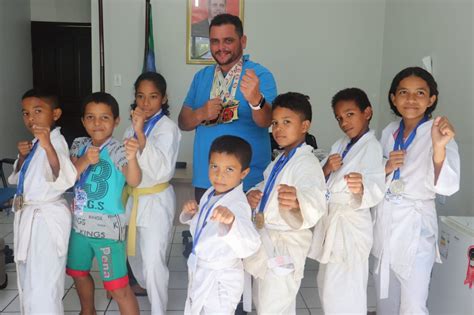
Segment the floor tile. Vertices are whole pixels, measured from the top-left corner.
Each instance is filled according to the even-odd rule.
[[[309,310],[311,315],[324,315],[324,313],[322,309],[323,308],[310,308]]]
[[[11,302],[12,304],[12,300],[16,298],[18,294],[19,293],[15,290],[3,290],[1,291],[0,292],[0,311],[4,310]]]
[[[14,271],[7,271],[6,273],[8,277],[8,284],[6,288],[3,290],[17,290],[18,286],[17,285],[17,275],[16,270]],[[0,296],[2,293],[1,292],[0,290]]]
[[[175,227],[175,232],[179,232],[181,233],[182,231],[189,230],[189,225],[181,224],[176,226]]]
[[[0,224],[5,224],[7,223],[12,224],[14,220],[14,215],[12,214],[7,214],[7,212],[5,211],[1,211],[0,214]]]
[[[170,311],[184,311],[185,302],[187,294],[187,290],[185,289],[169,289],[168,292],[168,305],[167,309]]]
[[[180,257],[170,257],[168,265],[170,271],[187,271],[187,259],[182,256]]]
[[[10,297],[10,294],[8,294],[8,298],[10,302],[6,308],[4,308],[4,311],[7,312],[19,312],[20,310],[20,304],[19,300],[18,293],[17,291],[9,291],[9,293],[13,294],[13,296],[17,296],[12,300]],[[8,292],[8,291],[4,291],[4,292]],[[3,295],[3,291],[2,294]]]
[[[318,270],[319,268],[319,263],[316,261],[312,259],[307,258],[305,264],[305,270]]]
[[[367,307],[371,309],[371,310],[375,310],[376,304],[376,291],[374,286],[370,287],[368,287],[367,296]]]
[[[300,289],[301,294],[308,308],[319,308],[322,306],[321,305],[317,288],[304,288]]]
[[[185,247],[183,244],[179,243],[180,244],[174,243],[176,244],[172,244],[170,254],[170,256],[174,257],[183,256],[183,254],[182,254]]]
[[[148,299],[148,297],[144,296],[138,296],[137,298],[139,305],[140,312],[141,311],[150,311],[151,309],[151,305]],[[107,309],[107,314],[109,314],[109,311],[118,311],[119,309],[118,304],[112,298],[112,300],[108,308]]]
[[[305,309],[307,308],[305,302],[302,297],[301,293],[299,291],[296,297],[296,309]]]
[[[182,244],[183,240],[182,233],[181,231],[175,231],[173,237],[172,243],[175,244]]]
[[[14,239],[13,241],[14,235],[13,232],[10,233],[5,236],[4,235],[4,240],[5,244],[13,244]],[[11,245],[10,248],[13,248]]]
[[[169,285],[169,289],[187,289],[188,283],[188,275],[187,271],[171,271],[170,274]]]
[[[304,274],[304,278],[302,280],[301,284],[301,288],[313,288],[317,287],[317,275],[318,271],[316,270],[305,270]]]
[[[0,223],[0,237],[4,237],[13,232],[13,225],[9,223],[5,224],[4,223]]]
[[[80,311],[80,304],[76,289],[72,287],[69,291],[66,296],[63,300],[64,306],[64,311]],[[95,305],[97,311],[106,311],[109,301],[106,296],[106,290],[101,290],[95,289]]]

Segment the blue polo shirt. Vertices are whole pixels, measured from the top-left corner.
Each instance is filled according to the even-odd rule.
[[[239,86],[236,91],[235,99],[239,101],[238,114],[239,119],[229,123],[221,124],[210,126],[199,125],[195,131],[193,158],[193,186],[206,189],[211,186],[208,176],[208,170],[209,152],[212,142],[218,137],[224,135],[233,135],[238,136],[246,140],[251,145],[252,151],[252,158],[250,166],[250,173],[244,180],[244,190],[247,190],[263,180],[263,172],[271,159],[271,152],[269,135],[267,128],[258,127],[253,120],[252,115],[252,111],[240,90],[240,81]],[[183,104],[194,110],[203,106],[209,100],[216,66],[212,65],[204,68],[195,74],[186,98]],[[244,55],[244,60],[241,78],[244,76],[246,69],[253,69],[260,80],[260,90],[264,95],[268,103],[272,103],[277,94],[276,84],[272,73],[264,67],[257,63],[248,60],[248,55]]]

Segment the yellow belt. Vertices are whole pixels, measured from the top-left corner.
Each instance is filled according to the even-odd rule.
[[[136,233],[137,225],[136,227],[138,204],[139,196],[153,194],[161,192],[168,188],[169,184],[168,182],[164,183],[158,184],[152,187],[139,188],[127,186],[123,189],[122,200],[124,207],[130,195],[133,199],[132,210],[128,227],[127,248],[127,256],[135,256],[136,250],[135,248],[136,244]]]

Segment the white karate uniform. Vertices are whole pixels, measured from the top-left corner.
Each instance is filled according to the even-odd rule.
[[[436,186],[434,182],[434,167],[432,157],[433,152],[431,135],[432,119],[419,126],[414,140],[408,148],[401,171],[400,178],[405,184],[404,191],[399,199],[388,193],[374,211],[374,242],[372,253],[376,258],[375,269],[376,288],[378,292],[377,314],[429,314],[426,305],[430,275],[434,261],[441,262],[437,243],[438,235],[437,218],[435,206],[435,194],[452,195],[459,189],[460,173],[460,160],[456,143],[453,139],[446,145],[446,156]],[[388,157],[393,148],[399,121],[389,123],[382,133],[381,141],[383,148],[384,156]],[[389,174],[386,178],[386,189],[388,190],[393,174]]]
[[[20,309],[22,314],[63,314],[62,298],[64,294],[65,271],[68,245],[71,226],[71,215],[68,204],[62,195],[67,189],[73,186],[77,175],[76,169],[70,160],[68,146],[58,127],[50,132],[50,139],[59,159],[60,169],[57,179],[53,174],[47,158],[46,153],[39,143],[27,170],[25,175],[23,196],[24,202],[22,209],[15,212],[14,225],[14,249],[20,301]],[[14,171],[8,178],[9,184],[18,184],[19,172]],[[13,166],[15,171],[18,159]]]
[[[210,211],[207,223],[203,230],[195,247],[195,254],[197,258],[196,269],[188,268],[189,282],[185,310],[185,314],[233,314],[242,295],[244,288],[244,273],[242,259],[251,255],[257,251],[260,245],[260,238],[252,223],[251,216],[251,210],[241,184],[221,197],[213,196],[204,210],[204,207],[213,188],[209,188],[200,200],[200,211],[205,211],[217,200]],[[234,215],[235,219],[230,229],[226,225],[209,220],[214,209],[219,206],[227,207]],[[186,213],[182,212],[180,216],[180,222],[190,225],[193,241],[196,242],[196,228],[199,216],[199,212],[192,216]],[[206,212],[203,212],[199,223],[199,230],[202,227]]]
[[[385,191],[385,173],[383,159],[382,148],[375,136],[373,131],[369,131],[358,140],[350,149],[343,160],[343,164],[340,169],[330,174],[327,183],[328,213],[317,223],[313,236],[313,242],[308,257],[318,260],[320,264],[318,275],[318,287],[320,298],[325,314],[367,314],[367,306],[368,259],[372,245],[373,237],[372,222],[370,208],[376,205],[383,199]],[[344,176],[353,171],[362,174],[364,191],[362,197],[354,195],[349,191]],[[337,141],[332,147],[330,154],[342,154],[350,140],[347,136]]]
[[[292,314],[296,312],[295,306],[296,296],[303,276],[306,257],[311,244],[312,234],[310,228],[314,226],[320,218],[326,211],[326,201],[325,196],[326,188],[324,176],[318,159],[313,155],[311,146],[304,144],[295,151],[295,153],[278,175],[264,210],[265,224],[264,228],[258,231],[262,237],[262,245],[256,254],[244,260],[245,270],[254,276],[254,300],[258,314]],[[302,220],[288,210],[280,210],[278,204],[278,196],[277,187],[280,183],[296,187]],[[277,269],[269,268],[267,264],[271,258],[277,256],[289,256],[294,266],[294,271],[285,275],[277,274]],[[279,156],[265,169],[264,180],[254,188],[263,192],[265,183],[268,179],[272,169]],[[273,248],[273,257],[269,257],[267,251],[269,247]],[[270,244],[270,246],[264,245],[267,239]]]
[[[138,284],[147,290],[148,298],[151,304],[152,314],[164,314],[167,308],[169,272],[166,262],[166,254],[172,238],[172,230],[176,204],[175,193],[171,185],[160,193],[140,196],[138,205],[137,216],[136,256],[128,256],[128,260]],[[166,116],[163,116],[156,124],[147,138],[146,145],[142,152],[138,154],[138,163],[142,172],[142,180],[138,188],[152,187],[158,184],[169,182],[174,175],[181,134],[176,124]],[[124,138],[129,138],[134,136],[133,127],[129,125],[124,134]],[[127,203],[126,210],[129,215],[132,208],[133,199],[130,197]]]

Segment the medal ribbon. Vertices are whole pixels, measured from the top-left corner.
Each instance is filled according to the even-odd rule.
[[[350,140],[343,152],[341,154],[343,160],[347,154],[353,146],[354,145],[356,144],[358,140],[362,138],[369,130],[368,128],[363,134],[358,137],[355,138]]]
[[[241,58],[238,63],[235,64],[227,74],[224,78],[224,76],[221,68],[217,65],[215,68],[214,78],[210,98],[220,97],[224,102],[229,99],[234,99],[242,71],[243,63],[243,58]],[[231,91],[229,93],[229,87],[232,85]]]
[[[18,183],[16,191],[16,195],[19,196],[23,195],[24,189],[24,183],[26,172],[32,159],[35,152],[38,146],[39,141],[37,140],[36,140],[32,148],[28,154],[27,155],[20,170]]]
[[[403,137],[405,126],[403,119],[400,122],[398,133],[396,137],[394,145],[393,150],[407,150],[409,146],[413,141],[416,135],[417,128],[422,124],[427,121],[428,121],[428,116],[424,116],[418,123],[417,125],[407,138],[406,141],[403,141]],[[392,180],[398,180],[400,177],[400,168],[399,168],[394,171],[394,172]]]
[[[276,179],[281,171],[288,162],[293,156],[298,148],[303,144],[301,143],[290,151],[286,157],[283,153],[278,160],[274,165],[272,169],[268,179],[265,185],[264,190],[259,206],[258,212],[263,214],[265,207],[275,183]]]
[[[148,137],[151,132],[151,131],[158,121],[164,116],[164,113],[161,109],[159,113],[157,113],[146,121],[145,121],[143,129],[144,131],[145,136],[148,138]],[[137,138],[136,133],[134,133],[134,137]]]
[[[220,199],[221,198],[217,198],[212,204],[209,204],[209,203],[211,199],[214,195],[216,190],[212,190],[214,191],[210,192],[205,203],[199,213],[198,219],[196,225],[193,242],[192,253],[195,254],[195,249],[199,241],[201,235],[203,231],[207,224],[209,215],[211,211],[214,206]],[[205,214],[201,227],[199,225],[202,215],[205,211]]]

